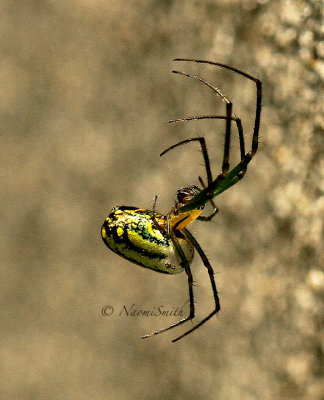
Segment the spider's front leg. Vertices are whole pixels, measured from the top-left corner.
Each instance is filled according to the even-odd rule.
[[[227,120],[223,164],[222,172],[218,178],[212,183],[214,184],[210,187],[214,189],[214,196],[218,195],[232,186],[244,177],[249,163],[255,155],[258,149],[260,124],[261,118],[262,96],[262,82],[258,79],[236,68],[220,63],[206,60],[194,59],[178,58],[173,61],[192,62],[212,65],[218,67],[231,71],[248,79],[255,83],[256,87],[256,104],[254,124],[251,150],[246,153],[245,154],[243,131],[238,125],[241,154],[241,162],[227,174],[228,170],[224,171],[224,165],[228,165],[229,155],[230,133],[230,124],[228,124],[230,114],[227,109],[226,116]],[[197,80],[210,88],[226,102],[226,98],[220,93],[218,89],[214,87],[204,80],[194,75],[178,71],[172,71]],[[190,117],[181,120],[203,119],[207,117]],[[222,176],[227,178],[222,183]],[[211,118],[208,115],[207,118]]]

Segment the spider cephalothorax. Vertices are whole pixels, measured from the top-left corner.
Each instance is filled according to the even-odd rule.
[[[203,204],[192,210],[188,211],[184,213],[179,213],[179,209],[180,209],[191,201],[195,196],[202,191],[195,185],[190,185],[192,186],[185,187],[177,191],[175,206],[172,209],[170,213],[170,224],[173,230],[180,230],[184,228],[192,222],[198,218],[203,211],[206,205]]]

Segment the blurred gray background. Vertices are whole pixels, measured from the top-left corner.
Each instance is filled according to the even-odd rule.
[[[323,166],[320,162],[321,140],[320,90],[324,49],[320,43],[321,1],[256,0],[182,1],[37,0],[22,2],[3,1],[1,11],[0,105],[1,109],[1,247],[1,365],[1,399],[215,399],[219,400],[322,399],[321,301],[323,297],[324,277],[320,267],[323,206]],[[196,121],[168,126],[167,119],[202,114],[224,114],[224,104],[207,88],[187,78],[170,74],[174,68],[198,74],[216,85],[233,101],[235,114],[242,118],[248,148],[250,144],[255,107],[255,85],[246,79],[215,67],[171,62],[174,57],[202,58],[227,63],[262,79],[264,92],[259,152],[253,160],[243,181],[215,199],[220,211],[212,223],[195,222],[190,229],[207,254],[215,270],[222,307],[220,315],[175,345],[170,342],[192,324],[143,341],[139,336],[177,321],[171,317],[132,317],[119,314],[123,306],[141,309],[172,308],[183,304],[188,298],[186,275],[166,276],[131,264],[108,250],[100,239],[100,226],[114,205],[129,205],[150,208],[154,194],[159,196],[157,209],[164,214],[170,211],[176,191],[186,184],[197,184],[198,175],[206,176],[198,144],[182,146],[160,159],[160,152],[177,141],[203,134],[207,141],[214,176],[220,171],[224,136],[224,121]],[[214,305],[208,275],[197,254],[192,265],[198,322]],[[234,133],[231,152],[233,165],[238,161],[239,147]],[[114,307],[113,316],[102,316],[101,310],[106,304]]]

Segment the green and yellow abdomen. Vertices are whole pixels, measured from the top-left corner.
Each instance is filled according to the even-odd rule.
[[[104,242],[112,251],[130,261],[144,267],[149,268],[162,273],[174,274],[182,272],[181,260],[174,248],[172,241],[165,235],[158,228],[152,218],[152,211],[133,207],[122,206],[113,208],[111,212],[103,224],[101,233]],[[194,254],[194,248],[182,235],[180,231],[177,231],[177,239],[190,265]],[[155,221],[166,219],[162,214],[154,213]]]

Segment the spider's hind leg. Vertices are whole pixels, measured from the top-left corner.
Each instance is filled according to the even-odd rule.
[[[175,342],[186,336],[198,328],[206,322],[212,317],[219,312],[221,308],[217,289],[216,284],[214,277],[214,272],[212,267],[207,257],[199,244],[190,232],[184,227],[181,231],[185,236],[188,241],[195,247],[208,271],[209,276],[213,292],[214,299],[215,303],[215,309],[201,321],[183,334],[179,337],[172,341]]]
[[[155,195],[152,210],[152,219],[154,223],[164,236],[171,240],[176,251],[181,260],[181,264],[187,274],[189,291],[189,297],[190,311],[188,316],[177,322],[165,328],[158,330],[152,332],[141,337],[143,339],[150,337],[169,330],[183,324],[189,320],[192,320],[195,316],[194,300],[193,291],[193,278],[189,263],[184,253],[178,240],[170,227],[169,217],[168,215],[167,222],[167,232],[163,230],[154,216],[157,197]],[[174,340],[178,340],[178,338]]]

